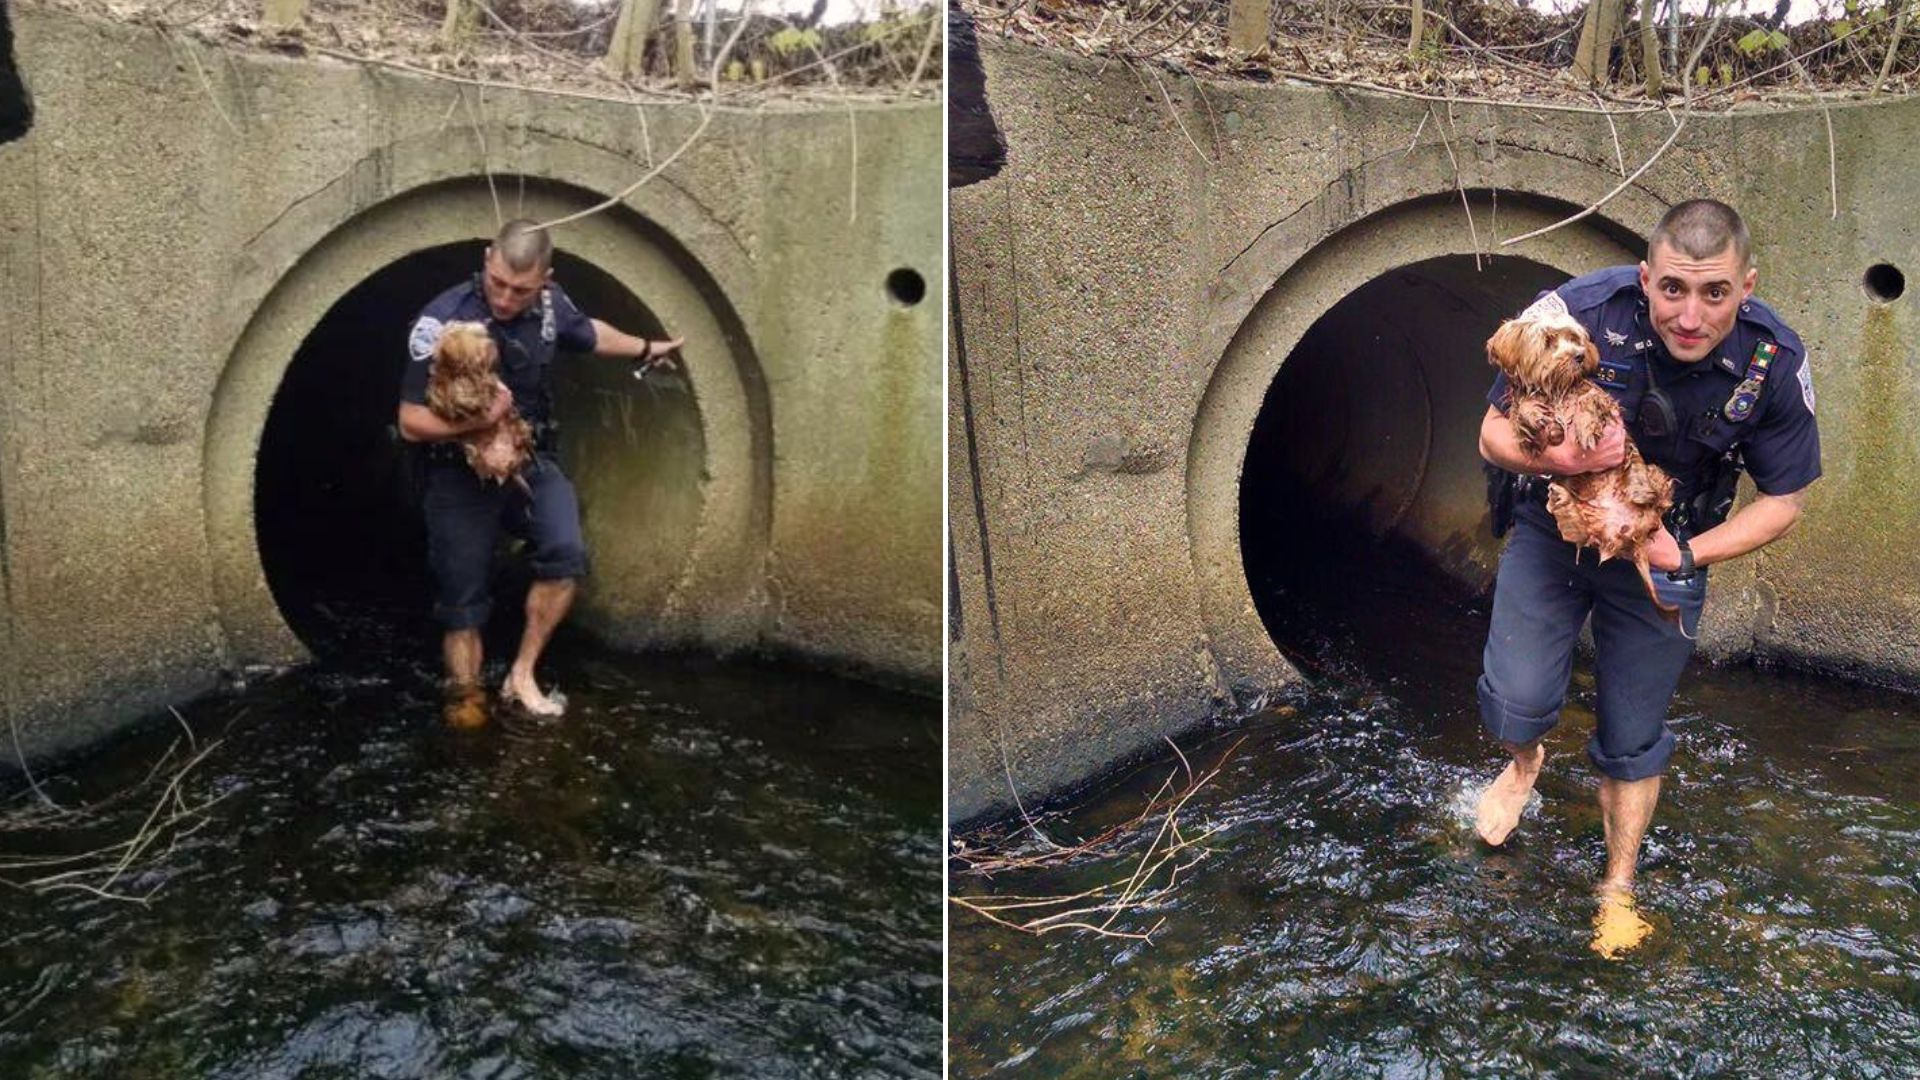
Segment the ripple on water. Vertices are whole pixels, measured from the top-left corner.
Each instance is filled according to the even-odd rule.
[[[83,895],[0,895],[0,1001],[31,1003],[0,1031],[0,1075],[279,1077],[937,1076],[940,1068],[940,864],[937,704],[778,666],[609,656],[571,644],[555,656],[573,708],[565,723],[455,737],[439,730],[430,673],[292,673],[182,711],[202,738],[227,738],[185,786],[194,800],[225,794],[202,831],[136,869],[137,882],[165,885],[145,908]],[[138,781],[178,728],[170,718],[85,762],[84,778],[53,782],[62,801],[88,802]],[[121,803],[81,841],[130,833],[153,804],[148,796]],[[65,832],[26,833],[0,826],[16,849],[75,850]]]
[[[1656,931],[1641,950],[1610,964],[1588,950],[1604,845],[1585,745],[1590,729],[1591,679],[1577,679],[1571,717],[1547,739],[1548,766],[1512,840],[1495,851],[1473,837],[1474,805],[1505,759],[1481,733],[1472,703],[1478,641],[1455,668],[1381,677],[1351,666],[1238,728],[1181,747],[1197,765],[1245,737],[1226,769],[1186,807],[1183,817],[1221,827],[1170,903],[1119,928],[1138,931],[1169,915],[1149,946],[1085,937],[1024,938],[956,911],[952,929],[952,1075],[1095,1076],[1920,1076],[1920,741],[1907,732],[1911,700],[1798,676],[1703,668],[1689,674],[1676,703],[1680,744],[1642,860],[1639,904]],[[1164,775],[1164,765],[1114,780],[1048,827],[1066,839],[1137,812]],[[1138,850],[1108,864],[954,880],[957,891],[1060,896],[1131,867]],[[1806,716],[1837,718],[1810,740]]]

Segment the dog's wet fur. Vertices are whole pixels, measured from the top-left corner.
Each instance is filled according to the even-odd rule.
[[[1582,325],[1567,315],[1534,317],[1505,321],[1487,343],[1488,361],[1507,375],[1509,396],[1507,415],[1522,450],[1533,456],[1570,438],[1583,450],[1591,450],[1621,414],[1615,399],[1590,377],[1599,366],[1599,353]],[[1646,551],[1672,501],[1672,481],[1660,468],[1645,461],[1630,437],[1626,441],[1626,459],[1616,467],[1602,471],[1554,478],[1549,486],[1547,506],[1566,542],[1598,550],[1602,562],[1617,556],[1631,560],[1637,568],[1651,600],[1664,618],[1685,634],[1678,607],[1662,602],[1654,587]]]
[[[502,385],[498,372],[498,349],[484,325],[477,322],[453,322],[446,326],[434,350],[426,394],[428,410],[449,423],[466,423],[487,413]],[[533,456],[532,429],[514,407],[497,424],[460,436],[468,464],[482,480],[503,483],[513,481],[525,491],[530,490],[522,472]]]

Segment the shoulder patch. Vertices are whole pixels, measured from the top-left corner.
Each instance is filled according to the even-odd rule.
[[[422,315],[413,325],[410,332],[408,345],[411,358],[415,361],[425,361],[430,359],[444,330],[444,323],[434,317]]]
[[[1569,316],[1570,312],[1564,298],[1557,292],[1548,292],[1535,301],[1519,315],[1521,319],[1537,319],[1554,316]]]
[[[1815,393],[1808,358],[1803,356],[1797,374],[1797,378],[1805,405],[1810,414],[1815,413]]]

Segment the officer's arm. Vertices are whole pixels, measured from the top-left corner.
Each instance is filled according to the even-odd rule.
[[[1610,468],[1625,460],[1624,428],[1617,420],[1591,451],[1582,451],[1571,438],[1532,457],[1521,449],[1508,418],[1495,407],[1489,405],[1481,426],[1479,438],[1480,453],[1485,460],[1511,472],[1527,474],[1570,475]]]
[[[1696,566],[1703,566],[1739,557],[1773,542],[1791,530],[1800,516],[1805,502],[1806,488],[1782,495],[1759,494],[1752,502],[1741,508],[1723,523],[1696,536],[1690,542]]]
[[[670,368],[673,366],[673,356],[683,344],[683,339],[675,338],[651,340],[624,333],[597,319],[590,319],[596,335],[593,353],[596,357],[643,362]]]
[[[410,442],[434,442],[455,438],[490,426],[498,422],[512,406],[512,392],[502,385],[488,413],[468,423],[451,423],[433,413],[427,406],[403,401],[399,406],[397,425],[402,438]]]

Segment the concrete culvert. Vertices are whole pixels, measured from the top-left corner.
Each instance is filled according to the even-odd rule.
[[[417,461],[393,432],[398,390],[408,357],[404,345],[407,327],[425,302],[478,270],[485,244],[477,240],[430,248],[405,257],[365,279],[338,300],[300,346],[280,383],[261,439],[254,488],[255,522],[262,566],[280,612],[302,643],[322,657],[434,646],[425,534],[419,506]],[[594,442],[588,420],[602,396],[617,397],[633,422],[623,427],[626,450],[648,459],[637,504],[651,508],[649,532],[668,534],[665,543],[685,543],[680,534],[696,528],[702,443],[699,422],[683,380],[655,374],[636,393],[628,365],[562,356],[553,374],[563,441]],[[614,325],[654,337],[665,336],[659,322],[628,290],[592,265],[560,251],[554,274],[584,310]],[[505,635],[517,631],[518,600],[525,583],[515,562],[496,573],[495,629]],[[585,508],[604,468],[569,445],[567,454]],[[632,469],[621,482],[633,488]]]
[[[1291,587],[1310,583],[1357,549],[1373,550],[1383,541],[1409,547],[1470,590],[1489,588],[1499,546],[1486,526],[1485,480],[1477,450],[1477,432],[1492,375],[1483,344],[1498,324],[1568,275],[1520,257],[1484,257],[1478,271],[1473,257],[1455,255],[1415,262],[1375,278],[1338,301],[1316,321],[1293,349],[1267,393],[1247,447],[1240,499],[1242,557],[1250,588],[1265,625],[1274,632],[1276,607]]]

